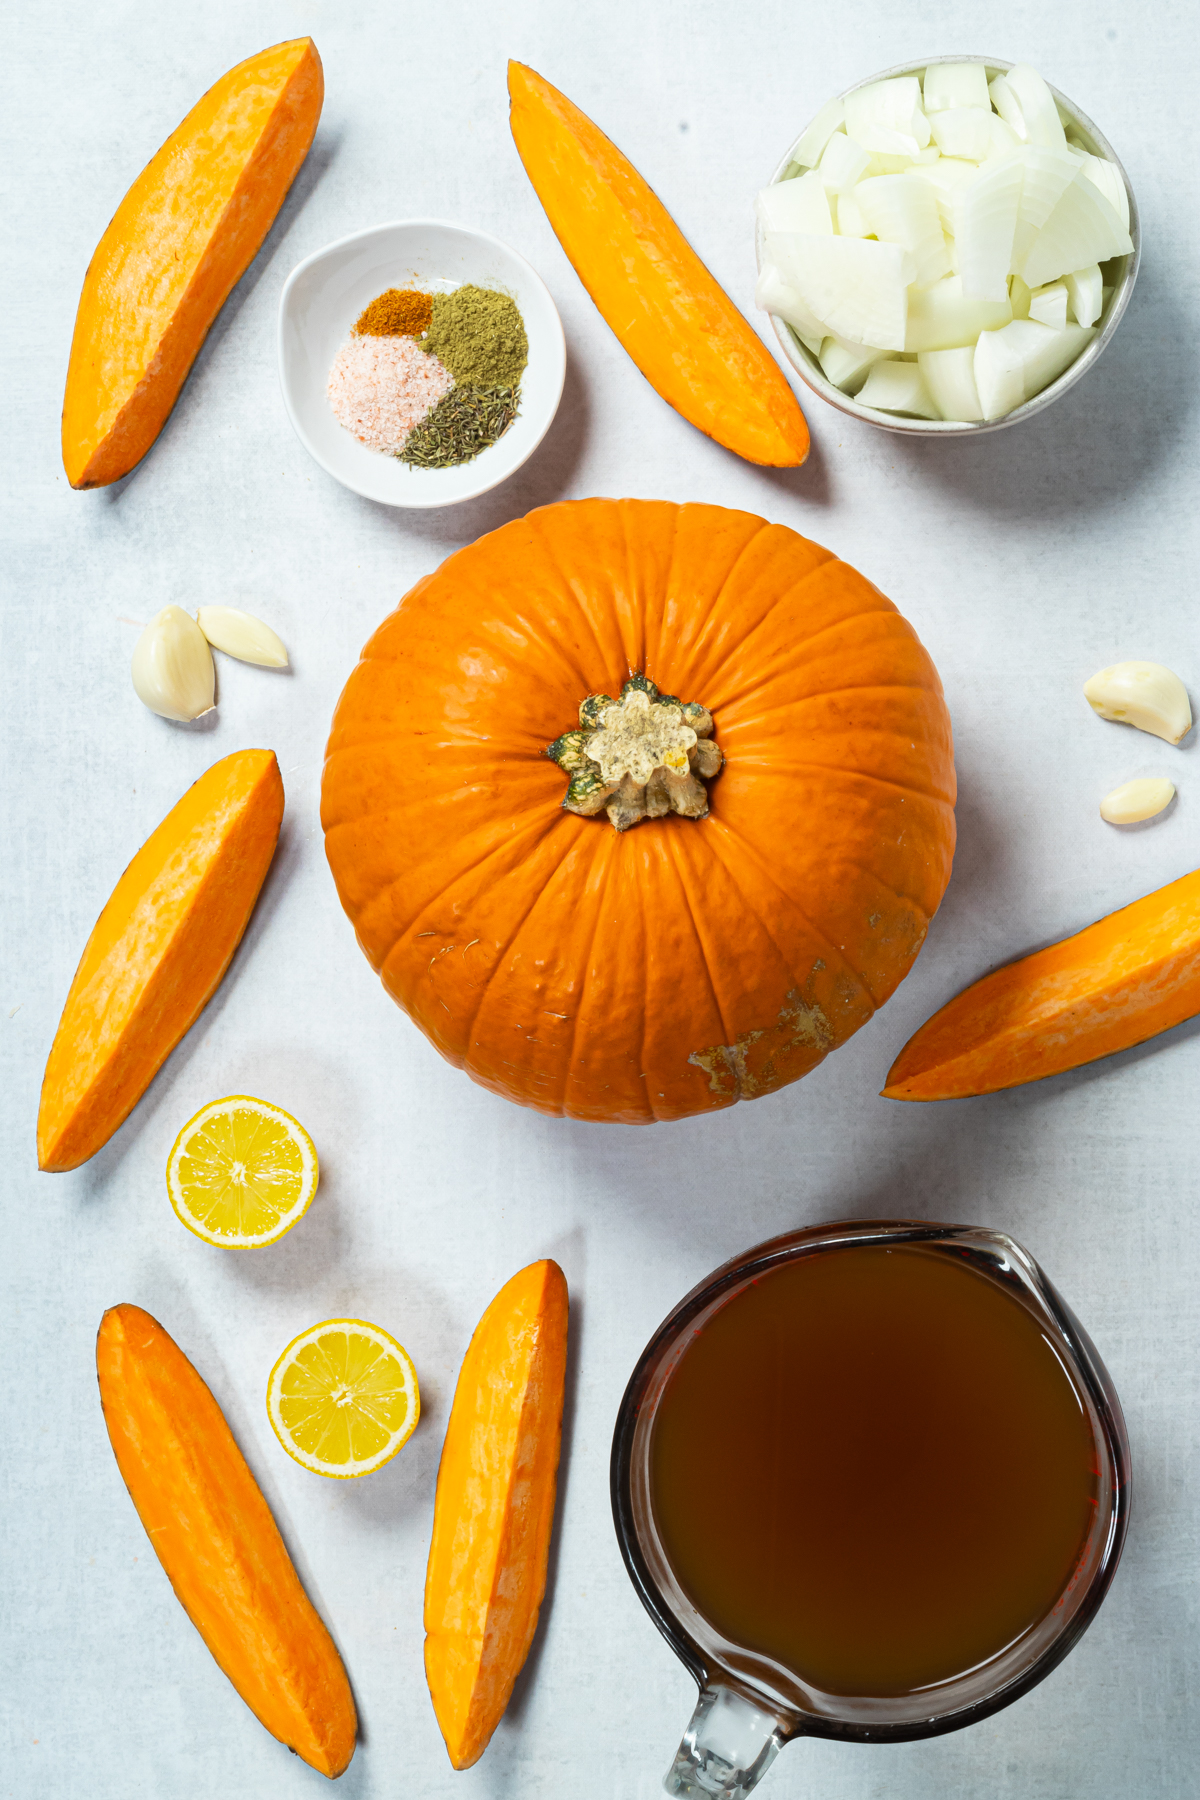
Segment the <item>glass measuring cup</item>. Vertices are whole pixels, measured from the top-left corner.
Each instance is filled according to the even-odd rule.
[[[900,1741],[939,1734],[980,1720],[1027,1692],[1058,1664],[1090,1623],[1115,1572],[1128,1524],[1131,1465],[1124,1423],[1115,1390],[1089,1338],[1031,1256],[1013,1240],[995,1231],[910,1221],[847,1222],[799,1231],[768,1242],[723,1266],[682,1300],[651,1339],[629,1382],[615,1426],[611,1468],[613,1515],[626,1567],[650,1616],[699,1684],[700,1698],[664,1785],[669,1794],[738,1800],[750,1792],[786,1741],[805,1735],[863,1742]],[[822,1693],[779,1662],[729,1639],[697,1608],[671,1565],[656,1524],[652,1499],[651,1446],[656,1416],[671,1376],[692,1341],[718,1310],[763,1276],[800,1258],[862,1246],[889,1247],[904,1244],[970,1264],[1024,1305],[1061,1362],[1088,1422],[1096,1458],[1095,1512],[1074,1570],[1050,1611],[1012,1643],[977,1667],[914,1692],[883,1696]],[[712,1446],[697,1444],[696,1480],[703,1481]]]

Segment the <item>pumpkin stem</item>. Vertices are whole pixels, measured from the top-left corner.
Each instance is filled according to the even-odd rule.
[[[696,820],[708,814],[707,782],[720,772],[724,758],[712,737],[714,719],[705,707],[662,694],[643,673],[635,673],[625,684],[617,701],[605,694],[591,694],[580,704],[578,728],[567,731],[547,748],[547,753],[570,777],[563,807],[582,816],[594,816],[604,811],[618,832],[671,811]]]

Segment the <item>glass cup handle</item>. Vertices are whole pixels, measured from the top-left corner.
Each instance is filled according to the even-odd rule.
[[[703,1800],[744,1800],[770,1766],[783,1743],[780,1719],[756,1706],[731,1687],[713,1683],[702,1688],[697,1705],[663,1785],[667,1794]]]

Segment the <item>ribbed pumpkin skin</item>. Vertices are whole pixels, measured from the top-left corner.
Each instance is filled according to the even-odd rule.
[[[447,1059],[496,1092],[547,1113],[641,1124],[711,1111],[798,1080],[869,1019],[911,967],[949,878],[954,839],[951,727],[935,668],[909,625],[868,581],[806,538],[749,514],[711,506],[595,499],[542,508],[459,551],[414,588],[370,640],[339,701],[327,750],[322,802],[327,853],[343,905],[384,984]],[[727,766],[711,784],[708,818],[650,820],[625,833],[563,811],[564,775],[544,754],[590,691],[616,694],[631,670],[643,670],[662,690],[710,707]]]

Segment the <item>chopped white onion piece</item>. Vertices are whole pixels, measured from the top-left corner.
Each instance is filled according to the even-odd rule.
[[[831,383],[852,396],[859,391],[871,367],[887,355],[886,351],[874,347],[850,345],[831,335],[822,344],[819,358],[823,372]]]
[[[1024,365],[1026,399],[1032,398],[1066,369],[1086,347],[1095,334],[1094,329],[1085,329],[1071,323],[1057,331],[1030,321],[1014,322],[1024,335],[1021,346]]]
[[[836,214],[835,228],[840,236],[860,238],[869,235],[867,226],[852,192],[839,194],[836,198],[835,210]]]
[[[1024,131],[1019,133],[1029,144],[1060,149],[1065,147],[1065,133],[1054,98],[1046,82],[1029,64],[1017,64],[1006,74],[1007,85],[1019,108],[1024,122]]]
[[[1063,192],[1018,269],[1031,288],[1046,284],[1073,270],[1132,252],[1132,242],[1112,207],[1093,183],[1079,170]]]
[[[959,106],[934,114],[930,120],[932,136],[943,156],[981,162],[992,153],[993,140],[992,125],[996,115],[988,107]]]
[[[819,176],[827,190],[839,195],[854,187],[863,177],[870,161],[870,153],[843,132],[837,131],[831,137],[819,164]]]
[[[841,99],[834,99],[823,106],[801,137],[793,152],[793,161],[803,167],[814,168],[819,162],[830,136],[844,124],[844,107]]]
[[[1007,297],[1001,302],[964,299],[961,277],[950,275],[929,287],[910,289],[904,349],[909,353],[973,346],[981,331],[996,331],[1011,320],[1012,310]]]
[[[985,419],[997,418],[1038,393],[1072,363],[1095,334],[1093,330],[1069,324],[1060,331],[1026,318],[1014,321],[998,331],[982,333],[976,347],[974,372]]]
[[[1065,283],[1060,281],[1038,289],[1031,294],[1029,318],[1057,330],[1061,330],[1067,325],[1068,292]]]
[[[944,232],[953,233],[954,197],[959,189],[975,178],[978,172],[976,165],[968,161],[939,156],[934,162],[911,164],[909,172],[930,184],[937,198],[940,218]]]
[[[1064,150],[1028,145],[1019,148],[1017,154],[1025,171],[1014,238],[1012,267],[1020,269],[1031,249],[1036,235],[1045,224],[1061,196],[1078,174],[1078,166]]]
[[[1013,318],[1029,318],[1031,303],[1031,291],[1020,275],[1014,275],[1010,279],[1010,297]]]
[[[1104,302],[1101,272],[1097,264],[1069,273],[1064,278],[1072,314],[1076,322],[1083,326],[1094,325],[1100,317]]]
[[[913,274],[912,258],[899,246],[865,239],[780,234],[768,239],[768,253],[773,255],[786,280],[796,288],[805,307],[825,327],[825,333],[855,343],[896,351],[904,350],[908,284]]]
[[[983,415],[974,375],[974,345],[962,347],[920,352],[917,360],[931,399],[942,420],[974,422],[982,421]]]
[[[914,157],[930,142],[930,125],[921,106],[920,84],[916,76],[905,76],[872,83],[849,94],[845,101],[845,122],[847,134],[869,151]]]
[[[925,286],[949,273],[949,263],[935,194],[927,183],[910,174],[869,178],[854,188],[854,197],[870,232],[883,242],[898,244],[911,253],[915,267],[915,280],[919,286]]]
[[[1000,330],[981,333],[973,353],[973,372],[983,418],[989,420],[1002,417],[1023,403],[1025,398],[1023,362],[1018,345],[1004,335],[1013,328],[1010,324]]]
[[[954,228],[964,293],[967,297],[999,301],[1008,297],[1008,282],[1024,172],[1020,157],[1016,154],[987,163],[973,181],[964,185],[955,197]]]
[[[1002,75],[993,79],[989,86],[989,93],[996,111],[1004,122],[1006,122],[1022,142],[1026,139],[1025,123],[1021,109],[1016,97],[1009,86],[1007,78]]]
[[[925,164],[936,160],[940,154],[936,145],[932,142],[915,155],[891,155],[879,153],[871,153],[865,173],[867,178],[890,174],[899,174],[913,172]]]
[[[990,146],[987,153],[988,159],[1007,154],[1021,145],[1022,141],[1012,127],[996,114],[992,113],[989,120],[990,130]]]
[[[861,404],[885,410],[909,414],[929,419],[938,419],[941,415],[931,399],[918,363],[886,360],[874,363],[858,396]]]
[[[990,104],[985,66],[980,63],[942,63],[932,65],[926,70],[923,85],[924,108],[927,114],[958,108],[981,108],[990,111]]]
[[[802,176],[779,182],[759,191],[756,200],[756,213],[765,231],[805,232],[809,234],[832,233],[833,227],[829,205],[821,175],[814,169]]]
[[[755,291],[755,304],[760,309],[784,319],[791,327],[804,345],[815,355],[819,354],[824,334],[822,327],[805,306],[800,295],[772,262],[765,262],[759,274]]]
[[[1124,229],[1128,231],[1130,220],[1128,191],[1118,168],[1107,160],[1085,153],[1081,165],[1083,174],[1096,185],[1115,211]]]

